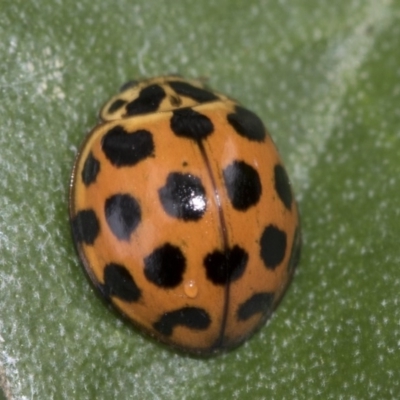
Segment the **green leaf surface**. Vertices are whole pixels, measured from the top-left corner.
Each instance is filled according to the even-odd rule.
[[[400,3],[394,0],[281,1],[233,0],[195,1],[129,0],[102,1],[0,0],[0,388],[0,399],[317,399],[397,399],[400,395],[399,351],[400,341],[400,200]],[[289,291],[269,323],[244,346],[218,357],[204,360],[179,354],[142,336],[111,312],[94,294],[83,273],[71,241],[67,214],[69,177],[77,149],[89,129],[94,126],[100,105],[124,82],[133,78],[154,76],[173,72],[208,79],[209,85],[236,98],[263,118],[279,147],[291,177],[301,209],[304,244],[301,263]]]

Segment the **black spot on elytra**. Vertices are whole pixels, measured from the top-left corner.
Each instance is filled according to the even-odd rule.
[[[194,175],[175,172],[169,174],[165,185],[158,191],[159,195],[160,201],[164,209],[170,216],[187,221],[195,221],[201,218],[206,211],[207,203],[205,191],[200,179]]]
[[[96,239],[100,231],[100,227],[98,219],[95,212],[91,209],[79,211],[71,221],[73,236],[76,242],[82,242],[88,245],[92,245]]]
[[[154,146],[152,134],[148,131],[144,130],[138,130],[129,134],[122,126],[117,125],[109,130],[102,138],[102,148],[107,158],[113,165],[117,167],[132,166],[145,159],[153,155],[154,151]]]
[[[91,151],[85,161],[82,172],[81,176],[83,182],[85,186],[89,186],[90,184],[95,182],[98,174],[100,170],[100,162],[94,157],[92,152]]]
[[[172,336],[173,330],[176,326],[183,326],[190,329],[197,330],[205,330],[209,327],[211,323],[211,319],[208,313],[203,309],[195,307],[186,307],[173,311],[164,313],[158,321],[153,324],[154,329],[164,336]]]
[[[263,292],[255,294],[239,306],[237,312],[237,316],[238,320],[244,321],[249,319],[254,315],[259,313],[266,314],[271,312],[273,304],[274,297],[274,293]]]
[[[105,203],[105,214],[107,222],[111,230],[116,237],[121,240],[129,240],[130,236],[141,221],[141,210],[139,204],[135,198],[128,194],[117,194],[108,198]]]
[[[184,273],[186,266],[186,260],[181,250],[177,247],[167,243],[153,251],[151,254],[144,259],[145,268],[144,269],[144,274],[148,280],[160,287],[167,288],[172,288],[177,286],[182,282]]]
[[[127,116],[131,116],[143,114],[153,112],[158,110],[162,101],[166,96],[166,94],[163,88],[157,84],[153,84],[144,88],[139,92],[139,96],[137,98],[126,105]]]
[[[112,296],[116,297],[124,301],[130,302],[134,302],[138,301],[141,296],[141,292],[133,278],[125,266],[113,263],[109,263],[111,264],[107,264],[104,270],[104,283],[102,287],[102,290],[105,296],[108,298]]]
[[[266,135],[266,131],[264,126],[261,120],[257,115],[250,111],[240,106],[236,106],[234,113],[228,114],[227,119],[228,121],[238,134],[250,140],[260,142],[264,140]]]
[[[292,273],[297,266],[300,260],[301,252],[301,238],[300,229],[301,228],[297,227],[294,235],[293,244],[292,246],[291,253],[288,265],[288,273]]]
[[[206,116],[188,107],[187,107],[174,110],[170,123],[170,126],[172,130],[177,136],[191,139],[197,141],[204,139],[208,136],[214,131],[214,127],[212,121]]]
[[[207,278],[215,284],[222,285],[240,278],[244,272],[249,258],[247,252],[240,247],[236,245],[231,249],[229,249],[224,252],[217,250],[206,255],[204,259],[204,264],[206,271]]]
[[[118,110],[122,108],[127,102],[126,100],[122,99],[116,99],[109,107],[107,111],[109,113],[113,113]]]
[[[283,166],[278,163],[274,168],[275,189],[279,197],[287,209],[290,210],[292,202],[292,193],[288,176]]]
[[[261,184],[258,172],[251,166],[242,161],[235,161],[223,170],[224,179],[229,198],[234,208],[241,211],[244,211],[258,203],[262,190]]]
[[[273,270],[283,261],[286,251],[287,240],[286,233],[273,225],[268,225],[264,230],[260,239],[260,254],[266,268]]]
[[[170,81],[169,84],[177,94],[190,98],[200,103],[203,103],[218,100],[218,98],[213,92],[194,86],[187,82],[179,81]]]

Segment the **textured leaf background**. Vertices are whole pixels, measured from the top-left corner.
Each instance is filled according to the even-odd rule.
[[[0,388],[0,399],[317,399],[400,399],[399,347],[400,343],[400,188],[400,3],[396,0],[276,1],[250,0],[178,1],[152,0],[78,1],[0,0]],[[68,179],[76,151],[86,132],[95,124],[98,108],[122,83],[132,78],[153,76],[177,71],[188,77],[206,77],[210,86],[237,98],[263,118],[280,149],[293,182],[301,208],[305,248],[295,281],[271,321],[247,344],[223,356],[204,360],[177,354],[137,333],[108,310],[93,293],[79,264],[71,242],[67,214]]]

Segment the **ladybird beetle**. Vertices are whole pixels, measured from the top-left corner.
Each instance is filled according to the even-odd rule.
[[[228,96],[209,90],[200,82],[173,75],[128,83],[104,105],[100,112],[100,123],[89,133],[80,150],[73,168],[70,190],[70,219],[74,243],[88,276],[98,291],[139,328],[161,341],[185,351],[200,354],[208,354],[235,347],[249,337],[266,321],[281,298],[298,262],[301,245],[298,210],[284,166],[273,142],[259,117]]]

